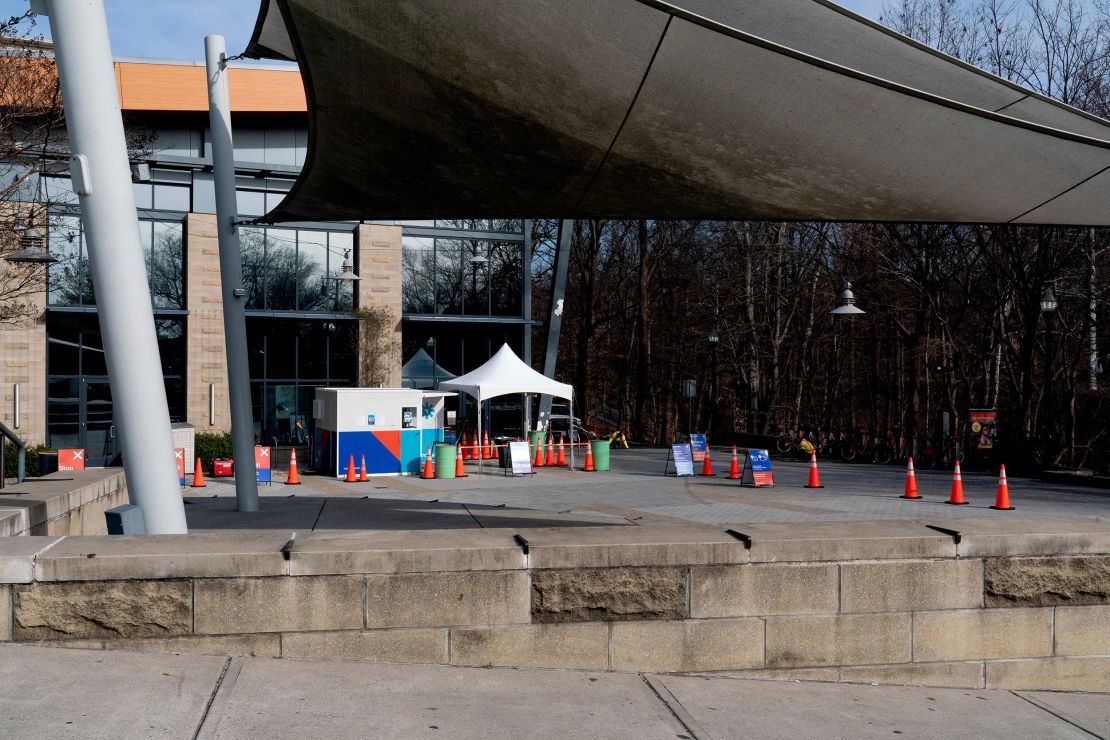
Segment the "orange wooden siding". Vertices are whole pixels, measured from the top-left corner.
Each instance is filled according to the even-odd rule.
[[[116,62],[115,68],[122,109],[138,111],[208,111],[208,105],[205,68],[201,66]],[[289,71],[265,69],[231,68],[229,80],[231,104],[233,112],[307,112],[307,104],[299,71],[293,68]]]

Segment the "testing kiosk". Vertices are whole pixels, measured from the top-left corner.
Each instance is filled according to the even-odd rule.
[[[437,442],[453,443],[454,439],[445,439],[445,398],[457,394],[414,389],[321,388],[316,390],[313,412],[315,420],[315,447],[314,464],[317,471],[339,477],[346,476],[349,461],[353,455],[357,473],[364,455],[368,475],[420,474],[421,454]]]

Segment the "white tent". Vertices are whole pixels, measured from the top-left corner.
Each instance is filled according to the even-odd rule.
[[[440,382],[440,388],[462,392],[476,399],[478,406],[478,436],[482,436],[482,402],[505,395],[537,393],[567,399],[569,403],[570,417],[574,419],[573,402],[573,387],[568,384],[560,383],[534,370],[517,356],[507,343],[490,360],[473,371],[448,381]],[[574,444],[570,449],[570,467],[574,469]]]

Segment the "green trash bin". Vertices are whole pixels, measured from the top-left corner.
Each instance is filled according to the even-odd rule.
[[[456,479],[456,446],[439,442],[435,446],[435,470],[437,479]]]
[[[546,432],[542,431],[529,431],[530,456],[530,460],[534,460],[536,453],[537,446],[543,442],[546,436]]]
[[[592,453],[594,466],[596,471],[610,471],[610,440],[594,440],[590,442]]]

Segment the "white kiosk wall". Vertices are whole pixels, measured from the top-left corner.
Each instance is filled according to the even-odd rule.
[[[445,409],[444,398],[455,394],[403,389],[317,388],[313,411],[315,419],[315,466],[318,471],[339,477],[346,476],[348,464],[353,455],[357,473],[364,455],[369,475],[420,474],[421,453],[444,438]]]

